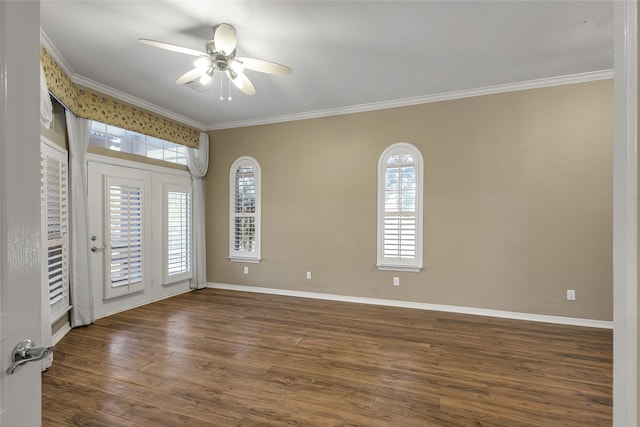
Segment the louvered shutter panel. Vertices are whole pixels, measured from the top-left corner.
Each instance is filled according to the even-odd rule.
[[[383,253],[385,258],[406,259],[416,259],[416,172],[412,156],[408,154],[396,154],[389,157],[385,170],[384,181],[384,218],[383,241]]]
[[[110,283],[112,288],[135,285],[141,283],[143,279],[143,211],[142,207],[143,197],[142,187],[127,185],[110,184],[109,189],[109,205],[110,273]]]
[[[187,273],[191,272],[191,196],[190,192],[168,191],[167,196],[167,274],[170,276]]]
[[[234,196],[235,205],[234,208],[234,239],[233,246],[236,253],[245,255],[256,251],[256,202],[257,186],[255,174],[252,166],[247,165],[238,167],[235,177]]]
[[[46,254],[46,285],[48,290],[50,311],[52,321],[68,310],[69,302],[68,253],[68,213],[67,160],[64,154],[43,145],[41,160],[43,230]]]

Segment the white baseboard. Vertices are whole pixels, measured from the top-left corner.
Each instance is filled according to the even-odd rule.
[[[504,311],[469,307],[425,303],[406,301],[360,297],[289,290],[238,285],[208,282],[207,288],[231,290],[245,292],[260,293],[307,298],[387,306],[466,314],[539,322],[607,329],[613,329],[613,321],[608,321],[547,315]]]

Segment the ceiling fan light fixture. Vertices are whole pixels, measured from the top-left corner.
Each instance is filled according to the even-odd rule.
[[[211,68],[204,73],[202,75],[200,78],[200,82],[202,85],[206,85],[207,84],[212,80],[214,70],[215,69]]]
[[[208,58],[202,57],[193,62],[195,68],[203,70],[209,67],[210,66],[210,62]]]
[[[244,84],[242,80],[242,79],[239,78],[239,74],[231,67],[227,70],[227,74],[230,79],[238,89],[242,89]]]

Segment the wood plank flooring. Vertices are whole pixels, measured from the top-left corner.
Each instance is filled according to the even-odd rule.
[[[43,426],[286,426],[610,426],[612,422],[612,331],[436,312],[207,289],[165,300],[99,320],[89,327],[72,330],[55,348],[54,365],[43,374]]]

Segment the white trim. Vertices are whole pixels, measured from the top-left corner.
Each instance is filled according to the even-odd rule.
[[[392,270],[414,272],[419,272],[423,266],[423,220],[424,200],[423,196],[424,190],[424,163],[422,154],[416,146],[406,142],[399,142],[388,145],[378,158],[377,171],[377,264],[378,270]],[[384,256],[385,222],[385,200],[386,182],[385,177],[389,158],[398,154],[410,154],[413,159],[413,167],[415,171],[416,192],[415,197],[415,259],[401,259],[397,257],[393,258]]]
[[[87,163],[99,163],[99,164],[116,166],[166,174],[170,174],[192,178],[189,172],[186,168],[185,170],[174,168],[155,165],[143,162],[139,162],[103,155],[92,153],[87,153],[86,156]]]
[[[87,78],[74,72],[41,28],[40,33],[40,41],[50,55],[58,64],[73,83],[132,105],[145,110],[178,122],[195,128],[202,131],[206,128],[204,124],[181,115],[146,101]]]
[[[238,262],[259,263],[261,259],[261,168],[258,162],[255,158],[248,156],[242,156],[234,161],[229,170],[229,260]],[[253,170],[256,184],[255,205],[255,241],[256,251],[250,253],[235,251],[235,221],[238,215],[235,211],[236,200],[235,195],[235,190],[237,170],[242,166],[251,166]]]
[[[40,43],[46,50],[49,54],[56,62],[65,73],[70,77],[75,74],[69,65],[48,37],[41,28],[40,31]]]
[[[247,120],[235,121],[206,125],[204,130],[208,131],[244,127],[310,119],[393,108],[453,100],[479,96],[534,89],[602,80],[613,79],[613,70],[602,70],[571,75],[539,79],[527,81],[476,88],[415,97],[369,103],[337,108],[313,111]]]
[[[51,149],[54,150],[63,155],[68,156],[68,151],[64,148],[54,142],[50,139],[43,135],[41,135],[41,142],[43,143]]]
[[[41,28],[40,35],[41,43],[70,79],[74,83],[138,107],[203,131],[209,131],[310,119],[400,107],[466,98],[494,94],[540,88],[602,80],[613,78],[613,70],[602,70],[563,76],[537,79],[528,81],[489,86],[422,96],[397,99],[321,110],[244,120],[207,124],[202,123],[153,104],[87,78],[74,72]]]
[[[613,425],[617,427],[638,426],[638,278],[638,190],[637,179],[638,175],[637,128],[638,115],[637,76],[637,52],[638,46],[637,1],[625,1],[614,3],[614,58],[615,62],[614,97],[613,196],[613,292],[614,296],[613,383]]]
[[[256,264],[260,263],[261,259],[259,258],[250,258],[235,256],[231,257],[228,257],[229,260],[234,262],[247,263]]]
[[[609,329],[613,329],[613,322],[609,321],[525,313],[478,308],[395,300],[350,296],[270,288],[207,282],[207,288],[220,289],[244,292],[251,292],[305,298],[386,306],[465,314],[538,322],[587,327]]]
[[[71,323],[67,322],[52,336],[52,345],[57,345],[57,344],[71,329],[70,324]],[[55,356],[55,348],[54,350],[54,358]]]
[[[74,83],[102,94],[116,99],[145,110],[194,128],[202,132],[205,126],[201,123],[146,101],[128,94],[82,76],[75,74],[70,78]]]
[[[65,311],[61,312],[53,318],[51,320],[51,324],[48,326],[51,326],[57,322],[64,317],[69,315],[69,313],[72,309],[73,307],[71,304]]]
[[[394,271],[415,272],[420,272],[422,269],[422,267],[413,267],[407,266],[397,265],[378,264],[377,269],[381,271]]]

